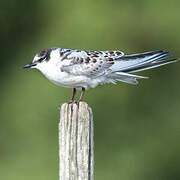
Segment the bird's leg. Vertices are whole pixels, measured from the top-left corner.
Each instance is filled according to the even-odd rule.
[[[75,102],[78,104],[79,104],[79,102],[83,100],[83,97],[85,93],[85,89],[86,88],[82,87],[82,91],[80,97],[78,101]]]
[[[69,104],[73,103],[75,95],[76,95],[76,88],[73,88],[73,92],[72,97],[69,102]]]

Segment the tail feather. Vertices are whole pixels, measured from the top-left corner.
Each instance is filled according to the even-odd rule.
[[[160,51],[156,51],[144,53],[131,55],[127,55],[123,56],[117,60],[116,61],[114,67],[112,67],[113,72],[128,72],[126,73],[132,72],[136,72],[145,70],[153,68],[170,63],[178,61],[175,59],[168,59],[169,55],[169,53],[161,50]]]
[[[128,73],[137,72],[150,69],[178,61],[178,59],[168,59],[169,55],[169,53],[161,50],[159,51],[148,52],[144,53],[131,55],[127,55],[123,56],[115,61],[115,63],[112,67],[112,72],[109,77],[116,81],[120,81],[132,84],[136,84],[138,83],[137,79],[146,78],[148,77],[146,77],[130,74]]]
[[[149,77],[146,77],[132,74],[130,74],[122,72],[115,72],[117,73],[113,73],[109,75],[110,78],[116,81],[127,82],[125,83],[134,84],[138,84],[137,78],[138,79],[145,79]]]
[[[154,68],[168,64],[173,63],[179,61],[176,59],[172,59],[170,60],[166,60],[154,63],[150,63],[145,65],[141,67],[132,68],[132,69],[125,70],[122,72],[126,72],[129,73],[142,71]]]

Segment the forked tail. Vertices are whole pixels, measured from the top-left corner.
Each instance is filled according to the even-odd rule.
[[[119,70],[118,71],[130,73],[128,72],[136,72],[145,70],[153,68],[167,64],[172,63],[177,61],[177,59],[168,59],[169,55],[169,53],[161,50],[160,51],[156,51],[143,53],[139,54],[129,55],[122,56],[121,58],[116,61],[118,64],[118,60],[120,64],[119,65],[122,63],[122,66],[119,66]]]
[[[141,78],[145,78],[147,77],[133,75],[127,73],[137,72],[141,71],[146,70],[164,65],[175,62],[179,59],[169,59],[169,53],[161,50],[159,51],[155,51],[138,54],[128,55],[123,56],[115,61],[115,63],[112,67],[113,77],[115,80],[121,81],[133,84],[137,84],[137,80],[135,79]]]

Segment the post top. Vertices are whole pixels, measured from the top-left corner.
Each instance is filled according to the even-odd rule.
[[[60,105],[60,108],[65,107],[63,106],[68,107],[72,107],[73,109],[76,108],[80,108],[78,109],[84,108],[88,108],[88,104],[84,101],[80,101],[82,102],[79,102],[79,104],[75,103],[68,103],[66,102]]]

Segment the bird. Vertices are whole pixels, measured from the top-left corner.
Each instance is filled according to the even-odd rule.
[[[56,47],[43,50],[36,54],[31,63],[29,63],[24,65],[23,68],[33,68],[37,69],[49,80],[57,85],[70,88],[73,88],[72,98],[70,99],[69,103],[78,103],[83,100],[84,92],[89,88],[94,88],[99,85],[107,83],[111,83],[116,84],[117,81],[119,81],[131,84],[138,84],[138,79],[145,79],[149,77],[137,75],[132,73],[146,70],[164,65],[171,63],[177,62],[178,59],[169,58],[170,55],[169,52],[161,50],[151,51],[143,53],[134,54],[126,55],[121,51],[117,50],[104,51],[86,50],[80,50],[61,48]],[[76,89],[81,90],[81,94],[79,100],[75,101]]]

